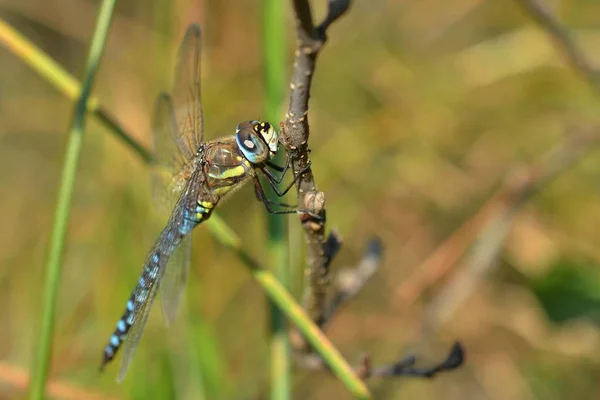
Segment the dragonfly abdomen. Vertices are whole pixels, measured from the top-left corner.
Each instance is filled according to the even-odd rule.
[[[157,277],[159,268],[161,255],[160,251],[156,250],[145,267],[135,288],[127,302],[126,308],[120,320],[117,322],[115,330],[110,338],[109,342],[104,351],[104,357],[101,369],[109,362],[113,359],[123,342],[126,338],[128,333],[135,321],[136,312],[145,302],[152,286],[155,282]]]
[[[126,338],[129,331],[135,322],[136,316],[143,307],[154,284],[157,283],[161,263],[165,264],[183,237],[191,232],[195,226],[209,218],[215,205],[211,202],[207,201],[198,201],[194,212],[186,212],[182,223],[175,229],[167,227],[163,232],[160,239],[151,252],[147,262],[136,286],[127,302],[126,308],[115,329],[104,351],[104,355],[101,370],[109,362],[113,359]]]

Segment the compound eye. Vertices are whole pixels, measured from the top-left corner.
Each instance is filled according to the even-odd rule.
[[[255,153],[259,151],[259,147],[255,141],[255,137],[249,130],[241,129],[237,134],[237,142],[238,144],[244,152]]]
[[[236,136],[236,142],[246,158],[252,163],[257,164],[263,162],[268,156],[268,147],[260,137],[260,133],[256,131],[261,129],[260,124],[253,121],[252,123],[244,123],[239,125]]]

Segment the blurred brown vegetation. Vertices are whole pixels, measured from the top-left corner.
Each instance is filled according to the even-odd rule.
[[[469,266],[456,260],[499,210],[489,205],[515,168],[538,164],[571,133],[600,124],[598,98],[588,83],[572,70],[548,37],[514,1],[454,0],[355,1],[349,13],[329,30],[329,42],[319,58],[310,107],[313,171],[327,198],[329,227],[337,227],[346,242],[333,267],[356,264],[370,236],[379,235],[386,249],[382,269],[332,323],[327,333],[350,361],[369,351],[375,364],[393,361],[407,351],[417,350],[425,362],[443,358],[451,342],[460,338],[467,351],[467,365],[432,381],[406,379],[369,381],[375,398],[472,399],[594,399],[600,397],[600,318],[600,208],[598,199],[600,160],[592,150],[519,208],[499,256],[456,307],[443,311],[453,300],[439,297]],[[124,385],[114,384],[115,368],[98,375],[101,352],[140,271],[142,260],[165,219],[151,208],[148,168],[108,132],[92,121],[87,132],[79,170],[65,257],[52,368],[52,381],[91,398],[261,398],[268,384],[267,334],[268,310],[264,295],[235,256],[222,249],[202,227],[195,232],[191,278],[186,293],[187,304],[175,327],[166,330],[159,311],[154,311]],[[26,368],[30,367],[38,324],[44,260],[72,104],[10,52],[0,47],[0,310],[0,398],[22,398]],[[140,1],[120,0],[93,93],[139,141],[150,145],[150,112],[157,92],[169,86],[175,47],[188,22],[198,20],[203,28],[203,98],[207,139],[230,134],[240,120],[260,117],[263,109],[259,1]],[[63,0],[0,0],[0,15],[74,74],[80,77],[99,1]],[[237,193],[219,211],[257,258],[265,254],[265,212],[249,186]],[[588,57],[598,65],[600,2],[548,0]],[[296,371],[295,399],[346,398],[342,385],[326,373]],[[290,232],[296,296],[301,293],[304,239],[293,215]],[[293,51],[291,10],[287,17],[290,61]],[[435,262],[424,262],[452,237]],[[421,278],[446,270],[430,283]],[[325,2],[314,2],[320,16]]]

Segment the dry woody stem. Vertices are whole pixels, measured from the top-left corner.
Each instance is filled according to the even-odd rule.
[[[358,265],[338,277],[336,290],[328,303],[327,299],[330,283],[329,266],[341,246],[341,238],[333,231],[325,240],[325,224],[326,218],[325,195],[318,191],[310,165],[308,143],[310,132],[308,116],[308,105],[312,80],[318,55],[326,41],[326,32],[329,26],[345,13],[350,5],[350,0],[329,0],[327,17],[318,25],[314,26],[310,7],[307,0],[293,0],[296,23],[297,43],[290,87],[290,99],[285,121],[281,124],[282,132],[282,141],[290,156],[294,171],[306,171],[297,182],[300,220],[304,229],[307,245],[306,281],[303,303],[307,314],[319,327],[324,328],[342,306],[359,292],[369,279],[378,269],[380,263],[382,250],[378,239],[372,240],[364,257]],[[414,368],[416,360],[415,356],[405,357],[381,368],[372,368],[370,355],[364,355],[354,371],[360,379],[375,377],[411,376],[432,377],[439,372],[450,370],[462,365],[465,353],[459,343],[455,343],[445,360],[431,367],[421,368]],[[310,353],[310,349],[298,332],[292,332],[292,342],[297,350],[305,350],[304,354],[296,354],[298,363],[305,368],[316,369],[326,369],[325,363],[315,354]]]
[[[317,325],[321,325],[324,317],[326,297],[330,280],[327,266],[332,257],[326,252],[325,227],[326,215],[324,194],[318,191],[310,165],[308,154],[308,140],[310,133],[308,118],[308,105],[311,85],[317,57],[326,40],[325,32],[331,23],[344,14],[350,4],[349,0],[330,1],[328,14],[324,21],[316,27],[313,24],[311,9],[307,0],[294,0],[293,5],[295,13],[297,33],[297,45],[291,82],[289,106],[285,120],[282,124],[282,141],[289,153],[294,171],[306,171],[298,181],[298,201],[300,212],[300,219],[305,232],[307,247],[306,287],[303,302],[308,315]]]

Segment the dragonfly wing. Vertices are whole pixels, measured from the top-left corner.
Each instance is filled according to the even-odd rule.
[[[190,231],[182,240],[170,259],[163,278],[161,282],[161,300],[162,310],[167,326],[170,326],[174,321],[179,309],[185,286],[189,269],[192,240],[192,234]]]
[[[134,311],[134,317],[133,324],[127,334],[127,337],[124,343],[123,354],[117,379],[118,382],[122,382],[125,376],[136,349],[140,340],[154,301],[159,285],[160,274],[164,273],[164,266],[159,265],[158,276],[158,280],[150,282],[150,286],[145,293],[146,300],[139,304],[139,308]],[[139,290],[139,285],[134,293],[134,298],[138,298],[140,289]]]
[[[157,99],[155,105],[153,123],[153,147],[154,161],[152,171],[153,200],[157,209],[165,213],[171,212],[176,201],[185,183],[185,175],[190,168],[189,161],[194,156],[187,148],[178,145],[178,129],[171,98],[167,93],[161,93]]]
[[[189,222],[190,216],[196,214],[196,206],[199,193],[201,189],[205,184],[205,178],[204,173],[200,168],[191,174],[190,179],[186,181],[185,187],[176,206],[174,214],[171,219],[172,223],[183,236],[168,262],[161,280],[161,300],[163,315],[165,319],[167,326],[171,325],[177,314],[187,279],[190,263],[190,259],[192,240],[192,232],[193,226],[189,226]],[[187,226],[181,231],[183,223]]]
[[[196,24],[192,24],[188,28],[179,50],[175,74],[174,85],[172,91],[173,103],[177,124],[179,128],[180,145],[192,150],[195,152],[200,144],[203,140],[203,115],[201,103],[201,87],[200,83],[201,73],[201,32],[200,27]]]
[[[158,97],[155,108],[153,126],[153,149],[155,160],[153,178],[153,195],[155,202],[160,210],[170,210],[174,204],[185,183],[191,172],[191,162],[194,158],[203,139],[203,116],[201,103],[200,68],[201,35],[199,26],[195,24],[188,28],[179,50],[175,72],[175,77],[171,95],[163,93]]]

